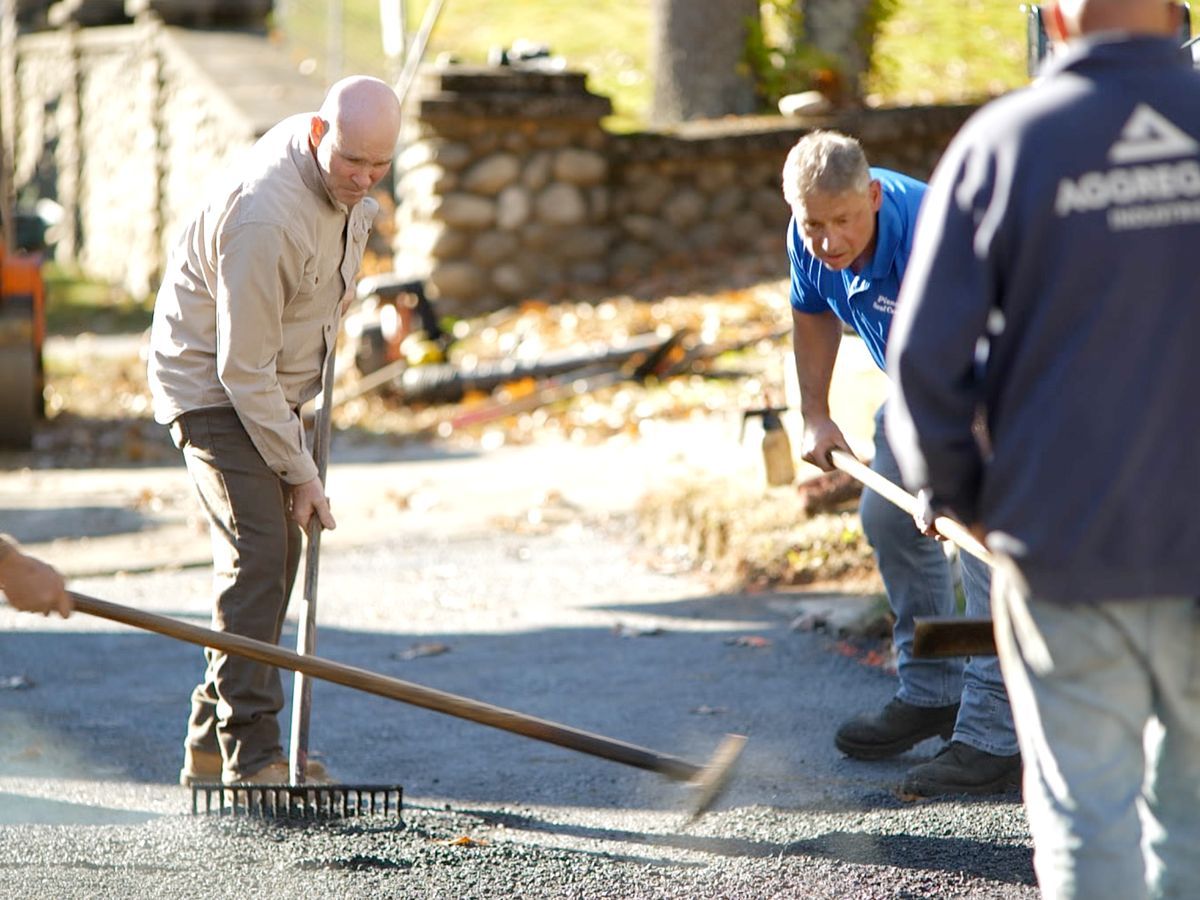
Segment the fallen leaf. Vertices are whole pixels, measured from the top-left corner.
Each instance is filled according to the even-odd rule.
[[[447,644],[435,642],[428,643],[420,643],[413,645],[408,649],[397,654],[393,654],[393,658],[404,660],[410,660],[425,657],[435,656],[450,652],[451,648]]]
[[[824,630],[828,625],[827,618],[822,614],[809,612],[797,617],[790,623],[790,629],[794,631],[805,632],[810,632],[820,630]]]
[[[390,489],[384,492],[384,499],[393,504],[398,510],[405,510],[410,508],[411,504],[411,493],[408,494],[402,493],[394,489]]]
[[[743,635],[733,638],[725,639],[725,643],[729,645],[756,648],[769,648],[773,642],[768,638],[756,635]]]
[[[485,846],[489,843],[486,840],[473,838],[467,835],[461,835],[455,838],[437,841],[440,843],[447,844],[453,846],[466,846],[470,847],[477,846]]]
[[[618,623],[612,627],[612,633],[618,637],[629,638],[634,638],[646,636],[657,636],[663,634],[665,630],[660,627],[654,626],[642,629],[626,625],[622,623]]]
[[[886,650],[882,650],[871,647],[861,647],[847,640],[839,640],[833,646],[835,651],[866,666],[888,670],[894,669],[894,661],[890,652]]]

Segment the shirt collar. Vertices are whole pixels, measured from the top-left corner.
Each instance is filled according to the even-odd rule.
[[[1171,60],[1182,67],[1190,68],[1187,58],[1174,39],[1145,35],[1133,35],[1119,31],[1105,31],[1074,39],[1065,49],[1047,57],[1038,74],[1039,78],[1054,75],[1077,67],[1084,62],[1094,60],[1119,63],[1135,61],[1143,62],[1158,57]]]
[[[873,281],[886,277],[891,271],[899,248],[901,233],[899,212],[886,188],[883,192],[881,207],[876,217],[876,235],[874,252],[870,261],[858,275]]]
[[[348,208],[333,197],[330,193],[320,170],[313,151],[309,143],[307,127],[294,134],[289,147],[289,153],[300,174],[303,184],[319,196],[324,197],[332,207],[343,214],[348,214]],[[304,121],[308,122],[309,118],[305,116]]]

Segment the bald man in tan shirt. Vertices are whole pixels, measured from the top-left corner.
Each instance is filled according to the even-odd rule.
[[[320,393],[325,360],[333,351],[344,300],[350,296],[378,204],[366,194],[390,168],[400,123],[399,102],[389,86],[375,79],[352,76],[333,85],[318,112],[285,119],[262,137],[222,191],[190,222],[173,251],[155,305],[148,372],[156,420],[170,427],[210,521],[214,561],[214,628],[278,643],[301,552],[301,530],[315,514],[326,529],[336,527],[298,413],[300,406]],[[181,781],[268,782],[289,780],[277,718],[284,697],[277,668],[208,650],[206,675],[193,693]],[[309,762],[308,781],[320,781],[325,775],[318,763]]]

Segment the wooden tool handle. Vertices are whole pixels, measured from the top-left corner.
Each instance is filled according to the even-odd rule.
[[[316,651],[317,627],[316,621],[320,542],[322,529],[320,517],[314,509],[307,527],[302,605],[300,609],[297,633],[297,652],[302,655],[313,655]],[[293,683],[293,701],[290,734],[289,767],[290,779],[293,784],[304,784],[306,780],[311,714],[311,686],[303,673],[299,670]],[[324,368],[321,401],[314,420],[313,453],[322,489],[325,485],[332,430],[332,402],[336,355],[332,346],[328,352]]]
[[[913,656],[920,658],[937,658],[997,655],[992,618],[952,616],[947,617],[918,617],[914,619],[914,630],[912,650]]]
[[[704,781],[708,769],[678,758],[492,705],[317,657],[298,654],[265,642],[234,634],[215,631],[144,611],[70,592],[77,611],[202,646],[209,647],[294,671],[363,691],[493,727],[627,765],[658,773],[676,781]]]
[[[847,452],[834,449],[830,454],[830,459],[835,466],[911,515],[915,515],[918,503],[915,497]],[[995,565],[995,559],[988,549],[973,536],[968,529],[954,519],[940,515],[934,521],[934,528],[943,536],[971,555],[991,566]]]
[[[996,651],[992,629],[992,620],[988,618],[972,619],[960,617],[929,617],[915,619],[913,655],[922,658],[961,656],[994,655]],[[914,515],[918,506],[916,498],[845,451],[833,450],[830,455],[835,466],[910,514]],[[942,516],[935,519],[934,525],[939,533],[976,558],[994,567],[996,558],[962,524],[949,517]]]

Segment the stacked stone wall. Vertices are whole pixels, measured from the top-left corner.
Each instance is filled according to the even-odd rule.
[[[88,237],[81,245],[78,261],[85,270],[102,280],[124,283],[140,295],[148,293],[159,274],[158,255],[158,185],[160,169],[154,109],[157,101],[157,66],[154,48],[120,34],[103,34],[109,29],[94,29],[85,41],[79,80],[81,117],[80,178],[78,209],[80,232]]]
[[[739,253],[774,253],[786,269],[781,249],[790,212],[782,197],[780,175],[786,153],[802,135],[818,127],[836,128],[859,137],[873,163],[927,178],[947,143],[974,106],[849,111],[820,119],[740,118],[693,124],[669,132],[613,134],[601,126],[611,107],[607,99],[588,93],[581,74],[451,67],[426,70],[407,109],[404,144],[396,165],[396,267],[409,277],[426,277],[443,310],[456,315],[480,314],[531,296],[560,294],[585,286],[621,284],[658,266],[705,264]]]
[[[424,278],[446,314],[479,314],[528,298],[613,288],[659,266],[709,264],[736,254],[770,253],[780,260],[788,212],[778,183],[783,159],[797,138],[816,127],[834,127],[860,137],[873,163],[925,177],[973,106],[851,111],[822,119],[738,118],[696,123],[665,132],[617,134],[603,128],[612,103],[588,91],[583,73],[450,66],[426,68],[409,96],[394,176],[396,203],[393,266],[407,276]],[[320,87],[300,80],[264,38],[183,31],[149,19],[130,25],[24,34],[18,42],[16,187],[26,207],[42,196],[62,204],[66,221],[55,230],[57,255],[141,297],[156,290],[171,243],[224,169],[276,120],[319,104]]]
[[[532,295],[557,282],[602,282],[609,274],[604,262],[614,235],[610,220],[610,162],[606,155],[607,139],[598,122],[612,109],[608,100],[586,93],[582,76],[457,69],[426,73],[419,100],[411,106],[403,137],[406,145],[397,159],[397,269],[430,280],[431,292],[463,312],[492,309]]]
[[[285,104],[264,123],[231,100],[230,92],[179,40],[180,32],[149,18],[133,25],[89,28],[72,27],[22,36],[18,43],[18,100],[21,116],[16,135],[16,188],[24,207],[43,197],[56,201],[63,209],[64,221],[51,232],[57,259],[79,265],[88,275],[120,286],[136,297],[145,297],[157,289],[171,244],[194,211],[209,197],[213,184],[234,158],[248,149],[269,124],[293,112],[304,91],[289,93]],[[321,93],[315,87],[302,104],[313,109]],[[264,58],[275,52],[262,38]]]
[[[745,133],[733,138],[723,136],[686,138],[671,134],[646,134],[615,137],[613,143],[619,177],[614,187],[613,216],[617,239],[610,261],[613,277],[623,281],[660,264],[705,263],[718,253],[767,252],[779,246],[789,216],[779,188],[782,158],[769,140],[764,147]]]

